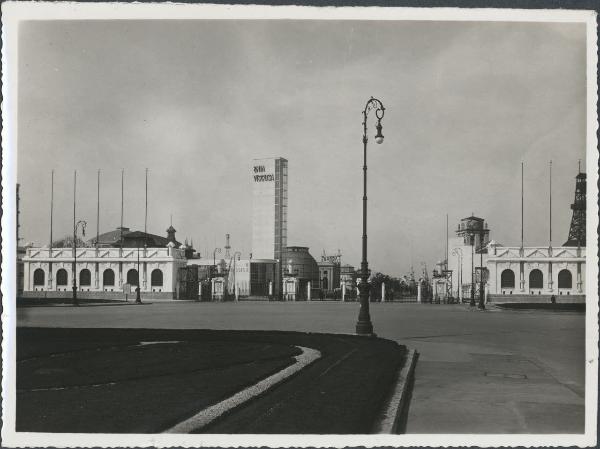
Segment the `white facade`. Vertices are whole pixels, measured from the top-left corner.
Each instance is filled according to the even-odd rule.
[[[561,296],[585,296],[585,259],[586,249],[574,247],[559,247],[555,248],[545,247],[506,247],[490,245],[489,249],[490,253],[487,264],[490,272],[488,284],[489,293],[495,295],[555,295],[559,300]]]
[[[168,246],[163,248],[119,248],[76,248],[76,257],[77,288],[79,292],[90,292],[95,297],[107,297],[122,296],[129,285],[134,289],[138,266],[141,273],[140,280],[141,292],[158,297],[170,297],[176,292],[178,268],[186,265],[184,251]],[[23,257],[24,269],[24,296],[35,296],[45,291],[44,296],[64,296],[64,292],[72,292],[73,280],[73,250],[69,248],[33,248],[27,248],[27,254]]]

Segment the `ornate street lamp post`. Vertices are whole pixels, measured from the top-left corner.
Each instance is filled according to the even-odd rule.
[[[458,281],[459,286],[458,287],[458,293],[459,301],[462,302],[462,256],[463,258],[462,248],[456,248],[452,250],[452,254],[457,256],[459,266]]]
[[[471,278],[470,301],[470,306],[473,307],[476,305],[475,302],[475,296],[474,298],[475,290],[475,284],[474,261],[474,251],[475,239],[474,234],[470,234],[470,240],[472,252],[471,263]]]
[[[85,236],[85,231],[87,224],[87,222],[83,220],[80,220],[74,223],[73,232],[73,254],[72,277],[73,303],[74,306],[79,306],[77,295],[77,274],[76,276],[77,268],[76,264],[77,254],[76,244],[77,240],[77,229],[81,226],[82,231],[82,235]]]
[[[367,135],[367,118],[370,111],[374,110],[377,120],[375,140],[380,145],[383,141],[382,128],[381,121],[384,115],[385,109],[380,100],[371,97],[366,104],[363,114],[363,155],[364,159],[363,170],[363,220],[362,251],[360,293],[360,309],[357,323],[356,324],[356,334],[369,336],[373,334],[373,327],[370,316],[369,309],[369,286],[368,282],[369,272],[367,258],[367,144],[368,140]]]
[[[213,270],[217,271],[216,270],[216,253],[221,253],[221,248],[219,247],[220,248],[215,248],[213,252],[213,264],[210,270],[209,275],[209,279],[211,295],[210,296],[212,302],[213,296],[213,285],[212,280],[213,276]]]
[[[140,267],[140,248],[139,241],[138,239],[137,246],[137,285],[135,290],[136,292],[136,298],[135,303],[137,304],[141,304],[141,288],[140,284],[141,280]]]
[[[241,252],[237,251],[235,251],[233,257],[234,266],[233,269],[233,283],[234,297],[235,301],[238,301],[238,291],[236,277],[237,276],[236,271],[236,261],[237,259],[238,261],[241,256]]]
[[[484,239],[484,235],[483,230],[480,237],[480,285],[479,300],[478,309],[485,309],[484,298],[484,277],[483,256],[483,250],[484,246],[483,243]]]

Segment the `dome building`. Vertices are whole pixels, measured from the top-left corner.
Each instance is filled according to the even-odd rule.
[[[311,289],[317,289],[319,285],[319,267],[316,261],[310,253],[308,247],[294,246],[288,246],[285,250],[283,259],[284,263],[283,272],[284,277],[293,277],[296,281],[296,294],[295,299],[301,300],[305,300],[309,298],[309,291],[308,293],[309,283]]]

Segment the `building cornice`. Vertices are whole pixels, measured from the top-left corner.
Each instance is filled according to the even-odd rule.
[[[585,262],[587,258],[583,257],[571,257],[567,258],[559,257],[542,257],[538,258],[516,257],[488,257],[487,262],[526,262],[530,263],[543,262],[553,262],[557,263],[574,262]]]

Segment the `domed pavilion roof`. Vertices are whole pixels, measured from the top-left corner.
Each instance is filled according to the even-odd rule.
[[[291,264],[292,272],[297,274],[298,279],[304,279],[309,281],[318,282],[319,280],[319,269],[316,261],[309,252],[309,247],[291,246],[287,246],[283,256],[283,264],[284,270],[287,270]]]

